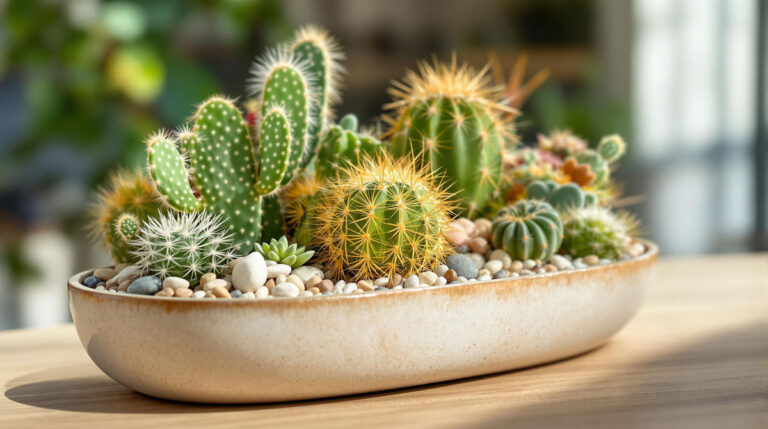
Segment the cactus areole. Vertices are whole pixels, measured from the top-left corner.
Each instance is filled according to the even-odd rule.
[[[502,97],[497,88],[491,85],[486,75],[486,68],[476,74],[467,64],[457,68],[455,56],[450,65],[436,63],[432,65],[425,63],[419,65],[419,74],[412,71],[407,73],[402,83],[396,83],[389,91],[394,100],[384,107],[394,112],[384,119],[391,127],[387,134],[392,141],[392,152],[395,157],[413,157],[420,166],[429,165],[433,172],[444,177],[449,191],[457,195],[458,214],[475,218],[486,207],[500,182],[506,143],[514,140],[512,121],[516,115],[516,111],[502,103]]]

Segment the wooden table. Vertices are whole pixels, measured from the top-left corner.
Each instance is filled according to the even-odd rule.
[[[106,426],[226,426],[381,427],[507,427],[517,424],[544,426],[596,425],[600,426],[729,427],[768,427],[768,254],[661,259],[656,282],[642,310],[628,326],[605,346],[579,357],[525,370],[388,392],[326,400],[251,406],[210,406],[182,404],[152,399],[135,393],[109,379],[93,365],[81,347],[71,325],[47,329],[0,332],[0,403],[0,427],[38,427],[52,424],[59,427]]]

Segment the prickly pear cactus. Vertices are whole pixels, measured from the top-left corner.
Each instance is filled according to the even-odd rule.
[[[460,215],[475,217],[484,210],[501,180],[503,157],[506,140],[513,140],[513,120],[517,112],[503,103],[503,96],[496,87],[491,84],[484,70],[476,73],[466,65],[457,68],[455,57],[450,65],[436,63],[432,65],[425,63],[419,65],[420,74],[410,71],[401,83],[397,83],[389,91],[394,100],[384,107],[392,111],[393,115],[384,119],[392,126],[387,134],[392,142],[392,153],[397,157],[415,158],[420,166],[427,165],[436,173],[444,175],[450,191],[457,194]]]
[[[501,209],[492,224],[492,238],[494,247],[505,251],[514,259],[520,260],[533,259],[546,259],[553,255],[560,247],[563,236],[563,226],[558,213],[546,202],[530,200],[521,200],[514,205]]]
[[[628,243],[638,226],[637,220],[626,212],[612,213],[609,209],[598,207],[588,207],[569,213],[566,217],[564,225],[564,236],[562,248],[565,252],[575,257],[583,257],[594,254],[601,258],[618,258],[622,253],[623,246]]]
[[[532,182],[527,186],[526,191],[528,199],[535,200],[544,201],[548,203],[556,210],[561,213],[591,205],[597,204],[597,198],[594,193],[583,191],[578,185],[571,183],[560,185],[553,181],[541,181],[537,180]]]
[[[336,125],[329,129],[321,140],[317,152],[317,157],[315,163],[315,175],[320,180],[326,180],[334,177],[339,173],[340,169],[348,164],[357,164],[362,157],[369,156],[375,156],[383,151],[383,145],[375,137],[357,132],[357,118],[353,114],[348,114]]]
[[[150,218],[158,216],[159,210],[157,203],[158,196],[149,178],[138,172],[119,170],[110,177],[107,187],[100,190],[97,195],[97,200],[90,208],[90,220],[89,227],[90,235],[95,238],[99,237],[103,240],[113,259],[117,263],[132,263],[137,261],[136,257],[130,253],[130,242],[135,236],[142,223]]]
[[[395,162],[384,158],[363,160],[360,167],[351,167],[321,189],[313,212],[323,214],[314,217],[312,238],[316,241],[319,259],[337,276],[355,279],[374,279],[380,277],[394,278],[395,274],[408,275],[435,268],[450,249],[446,236],[449,220],[449,208],[446,201],[447,194],[436,186],[428,170],[418,171],[405,161]]]

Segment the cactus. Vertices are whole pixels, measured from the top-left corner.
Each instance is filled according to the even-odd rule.
[[[514,259],[522,260],[531,259],[546,259],[553,255],[560,247],[563,236],[563,226],[558,213],[546,202],[531,200],[521,200],[515,204],[501,209],[492,224],[492,240],[495,248],[504,250]]]
[[[575,257],[583,257],[594,254],[601,258],[618,258],[622,253],[622,248],[631,238],[637,232],[638,222],[633,216],[626,212],[613,213],[607,208],[593,206],[580,209],[569,213],[566,217],[564,224],[564,236],[562,248],[565,252]]]
[[[415,169],[414,161],[364,158],[359,167],[351,166],[322,188],[312,209],[314,214],[312,236],[316,242],[320,259],[335,276],[350,278],[354,280],[387,277],[392,279],[398,274],[405,276],[435,268],[451,248],[445,236],[448,229],[450,208],[447,202],[448,195],[434,179],[429,169]]]
[[[394,117],[385,116],[385,121],[391,126],[387,134],[391,139],[393,155],[397,157],[411,157],[416,159],[419,166],[429,165],[434,173],[444,175],[450,191],[458,196],[459,214],[463,216],[476,217],[487,205],[500,181],[505,140],[514,140],[512,127],[517,111],[504,104],[500,88],[491,84],[486,73],[487,67],[478,73],[466,65],[457,68],[455,55],[450,65],[421,63],[419,67],[420,75],[412,71],[408,72],[402,83],[396,83],[389,91],[394,100],[383,107],[394,112]]]
[[[301,166],[304,167],[308,165],[315,153],[315,149],[323,132],[333,116],[331,106],[340,101],[340,95],[338,90],[344,69],[340,62],[345,57],[337,43],[327,31],[310,25],[299,29],[290,45],[290,50],[299,60],[307,63],[307,71],[312,77],[310,84],[310,89],[316,96],[312,103],[310,112],[311,118],[308,134],[308,140]]]
[[[282,191],[281,197],[285,221],[285,228],[287,233],[290,238],[301,246],[309,247],[313,246],[311,234],[312,228],[311,207],[322,184],[322,182],[313,176],[305,175],[295,180]]]
[[[133,263],[137,260],[130,252],[129,241],[133,239],[144,221],[158,215],[159,209],[157,204],[158,196],[155,192],[151,181],[140,172],[131,172],[124,170],[119,170],[110,176],[107,187],[100,189],[97,195],[97,202],[90,207],[90,219],[89,228],[91,237],[100,237],[116,263]]]
[[[336,125],[329,129],[320,142],[317,151],[317,157],[315,161],[315,175],[320,181],[335,177],[342,167],[349,163],[357,164],[361,158],[367,155],[374,156],[382,150],[382,143],[372,136],[363,133],[357,134],[357,119],[353,114],[348,114]]]
[[[617,135],[611,135],[603,138],[599,144],[597,151],[591,150],[587,150],[573,156],[579,164],[585,164],[590,166],[591,172],[595,175],[595,179],[592,185],[596,187],[603,187],[609,183],[611,168],[611,164],[615,163],[624,153],[626,145],[621,137]]]
[[[130,242],[134,254],[143,270],[162,279],[172,276],[185,278],[194,286],[202,275],[209,272],[219,275],[228,262],[236,257],[232,234],[228,233],[222,217],[205,211],[200,212],[179,214],[167,213],[148,220],[141,227],[136,238]]]
[[[597,204],[597,196],[592,192],[585,192],[580,187],[575,184],[571,183],[560,185],[553,181],[544,182],[537,180],[532,182],[527,186],[526,191],[528,199],[544,201],[550,204],[556,210],[561,213]]]
[[[314,254],[314,251],[306,251],[304,246],[298,247],[296,243],[290,244],[284,235],[278,240],[272,239],[269,243],[255,244],[255,251],[259,253],[266,259],[279,263],[288,265],[294,268],[304,265]]]
[[[254,158],[254,149],[248,124],[232,101],[219,96],[214,96],[202,104],[194,117],[194,127],[172,135],[162,132],[148,138],[148,158],[150,173],[165,202],[174,209],[184,212],[193,212],[206,208],[223,215],[240,249],[244,251],[260,240],[262,225],[262,196],[269,196],[290,180],[298,169],[306,147],[311,99],[306,66],[283,50],[269,51],[253,68],[252,90],[260,95],[260,111],[255,133],[258,164]],[[188,181],[187,157],[192,178],[192,187]],[[270,211],[266,219],[275,220],[274,211]],[[200,199],[195,196],[195,189],[200,193]]]
[[[608,163],[613,163],[623,156],[626,150],[626,144],[622,138],[618,134],[613,134],[602,138],[598,146],[597,151]]]
[[[553,153],[558,156],[564,158],[588,150],[588,142],[568,130],[554,130],[547,135],[537,134],[537,145],[540,150]]]

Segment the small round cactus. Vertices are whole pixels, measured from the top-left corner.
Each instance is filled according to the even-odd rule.
[[[131,263],[136,262],[135,256],[130,253],[129,243],[135,236],[138,230],[146,219],[157,216],[159,212],[158,202],[159,196],[155,193],[153,184],[148,178],[139,172],[119,170],[110,177],[107,186],[98,192],[97,201],[91,208],[89,229],[91,236],[102,238],[113,259],[117,263]]]
[[[322,188],[313,207],[313,238],[317,244],[319,259],[337,276],[355,280],[382,277],[394,278],[397,274],[405,276],[434,268],[443,260],[450,248],[446,235],[448,229],[450,208],[447,202],[447,195],[433,179],[428,169],[416,170],[412,162],[395,161],[382,157],[377,159],[365,158],[358,167],[350,166],[338,177]]]
[[[319,143],[315,165],[315,174],[318,179],[323,180],[335,177],[339,172],[340,168],[350,163],[357,164],[362,157],[373,156],[382,151],[382,144],[374,137],[365,133],[357,133],[357,118],[353,114],[348,114],[336,125],[330,128]]]
[[[533,259],[545,259],[550,257],[559,249],[563,236],[563,226],[558,213],[546,202],[531,200],[521,200],[515,204],[501,209],[492,224],[492,238],[494,247],[506,251],[512,258],[520,260]]]
[[[223,218],[219,215],[214,215],[207,211],[200,211],[191,213],[168,213],[146,221],[140,229],[136,239],[131,241],[132,251],[144,271],[163,278],[171,276],[185,278],[195,285],[202,275],[209,272],[219,275],[228,262],[236,257],[233,236],[228,233]]]
[[[597,152],[609,163],[615,163],[620,157],[624,155],[626,148],[626,144],[620,135],[615,134],[603,137],[598,146]]]
[[[564,236],[562,248],[567,253],[575,257],[584,257],[588,255],[596,255],[601,258],[618,258],[622,253],[623,246],[629,241],[636,231],[638,224],[637,220],[627,212],[612,213],[609,209],[594,206],[580,209],[569,213],[564,221]]]
[[[597,204],[597,198],[595,194],[591,192],[584,192],[578,185],[571,183],[560,185],[553,181],[541,181],[537,180],[532,182],[527,186],[526,191],[528,199],[543,201],[547,202],[556,210],[561,213],[591,205]]]

